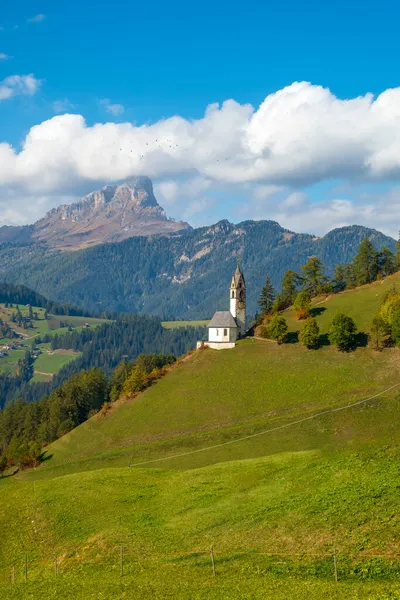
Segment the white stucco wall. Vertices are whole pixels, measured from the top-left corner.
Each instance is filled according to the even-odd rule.
[[[237,327],[233,328],[209,328],[208,333],[209,331],[209,342],[235,342],[237,338]]]

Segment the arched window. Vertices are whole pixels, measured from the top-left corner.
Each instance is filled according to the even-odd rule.
[[[232,291],[231,296],[232,300],[234,297],[234,291]]]

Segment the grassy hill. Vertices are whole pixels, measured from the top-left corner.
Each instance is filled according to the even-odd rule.
[[[398,506],[400,502],[398,428],[400,413],[400,351],[392,348],[379,353],[365,347],[344,355],[327,346],[311,352],[294,343],[279,346],[266,340],[247,339],[230,352],[199,351],[185,358],[154,386],[132,400],[119,400],[105,416],[100,413],[50,446],[44,463],[38,468],[0,481],[0,594],[2,598],[94,598],[253,599],[264,598],[285,599],[394,600],[400,598],[400,574]],[[322,330],[332,314],[347,303],[359,326],[367,327],[377,306],[377,298],[388,282],[335,296],[323,303],[325,310],[318,315]],[[211,543],[215,549],[217,577],[213,578],[209,550]],[[339,583],[333,577],[333,549],[337,548]],[[9,583],[11,565],[15,567],[15,584]],[[28,583],[24,582],[26,556],[28,561]]]

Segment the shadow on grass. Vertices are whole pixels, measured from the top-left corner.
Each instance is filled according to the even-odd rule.
[[[310,314],[312,317],[316,317],[321,315],[322,314],[327,310],[326,307],[315,307],[310,309]]]
[[[53,454],[51,454],[46,451],[42,453],[39,458],[39,462],[42,463],[51,460],[51,459],[53,456]]]
[[[358,332],[355,336],[353,345],[346,350],[347,352],[351,352],[355,350],[360,347],[367,347],[368,343],[368,335],[364,332]],[[329,337],[327,333],[319,335],[319,347],[331,345],[329,339]]]
[[[296,332],[292,331],[293,332],[288,332],[286,336],[285,343],[290,344],[299,342],[299,333],[297,330]]]
[[[319,346],[329,346],[330,344],[329,338],[327,333],[326,333],[319,335],[319,342],[318,340]]]
[[[356,334],[355,339],[355,347],[366,347],[368,344],[368,335],[364,332],[360,332]]]

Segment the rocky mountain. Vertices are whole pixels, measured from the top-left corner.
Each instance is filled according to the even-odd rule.
[[[362,239],[368,236],[377,248],[388,247],[395,251],[395,241],[375,230],[359,226],[346,227],[334,230],[321,238],[292,232],[271,221],[246,221],[235,225],[227,221],[221,221],[213,226],[173,233],[167,236],[133,237],[119,243],[102,244],[77,252],[53,252],[42,244],[4,244],[0,249],[0,279],[14,283],[24,284],[51,299],[80,306],[89,311],[135,312],[159,315],[168,319],[187,319],[208,318],[216,310],[226,310],[228,299],[227,291],[237,258],[241,258],[248,289],[248,311],[254,314],[257,309],[257,298],[266,275],[270,275],[274,286],[278,289],[284,272],[290,268],[297,270],[312,255],[317,255],[325,264],[327,274],[331,274],[337,264],[352,260]]]
[[[60,206],[49,211],[46,216],[31,226],[21,227],[0,227],[0,242],[42,242],[52,249],[74,250],[108,242],[116,242],[135,236],[147,236],[157,234],[167,234],[182,230],[192,229],[187,223],[176,221],[167,217],[165,212],[159,205],[154,195],[152,183],[148,177],[133,177],[120,185],[107,185],[103,189],[95,191],[73,204]]]

